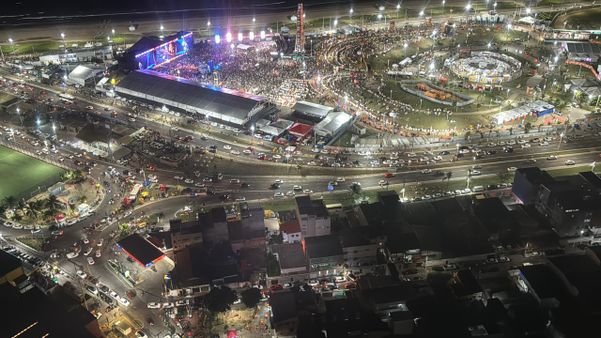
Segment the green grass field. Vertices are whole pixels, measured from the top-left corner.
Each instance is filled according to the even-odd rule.
[[[22,197],[26,198],[30,197],[30,193],[35,190],[40,186],[46,187],[57,182],[63,169],[38,160],[8,148],[0,146],[0,201],[7,196]]]

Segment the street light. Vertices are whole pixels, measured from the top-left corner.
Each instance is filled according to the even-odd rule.
[[[161,23],[160,28],[161,33],[164,29],[164,27]]]
[[[206,25],[208,26],[206,27],[210,27],[211,26],[211,22],[210,19],[208,20]]]
[[[334,27],[336,27],[338,23],[338,21],[336,18],[333,23]]]
[[[349,10],[349,16],[352,17],[353,13],[354,12],[352,6]]]
[[[526,12],[528,15],[531,14],[531,10],[532,11],[530,7],[527,7],[526,10]]]
[[[252,19],[253,24],[254,23],[256,22],[256,18],[254,16]]]
[[[112,35],[115,35],[115,30],[114,27],[111,31]]]
[[[52,125],[52,129],[55,134],[56,132],[56,126],[54,122]]]
[[[424,9],[423,9],[419,12],[419,16],[422,17],[423,17],[425,13]]]

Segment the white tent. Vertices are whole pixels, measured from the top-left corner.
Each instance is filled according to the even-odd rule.
[[[76,84],[84,87],[87,80],[95,78],[99,73],[103,72],[103,69],[95,68],[90,66],[78,65],[69,73],[67,81],[71,84]]]

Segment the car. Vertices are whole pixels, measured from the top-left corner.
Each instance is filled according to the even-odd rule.
[[[194,182],[194,180],[190,179],[186,179],[185,178],[184,183],[189,184],[193,184]]]
[[[79,253],[77,252],[71,252],[67,253],[66,257],[69,259],[72,259],[78,257]]]
[[[109,290],[109,296],[115,299],[117,299],[119,296],[115,291],[111,290]]]
[[[139,330],[137,332],[136,330],[135,336],[139,338],[148,338],[148,336],[143,331]]]
[[[85,107],[87,108],[85,109],[92,110],[95,108],[93,106],[89,105]]]
[[[280,192],[277,192],[273,194],[274,198],[283,198],[285,196],[284,193]]]
[[[242,202],[246,201],[246,197],[242,196],[239,197],[234,200],[237,202]]]
[[[227,145],[223,145],[223,148],[227,150],[231,150],[233,148],[231,146],[226,144]]]
[[[281,179],[277,179],[273,182],[276,184],[282,184],[285,182]]]
[[[153,302],[149,302],[151,303],[147,303],[147,308],[150,309],[160,309],[162,308],[162,304],[161,303]]]
[[[336,276],[335,278],[335,282],[337,283],[341,283],[346,281],[346,278],[342,276]]]
[[[194,186],[200,188],[205,188],[206,186],[206,184],[198,182],[199,183],[195,183]]]
[[[103,245],[103,238],[100,238],[100,239],[97,244],[98,247],[99,245],[99,247]]]
[[[95,255],[96,259],[97,258],[101,257],[101,252],[100,250],[96,250]]]
[[[517,169],[517,167],[511,166],[513,167],[508,167],[507,170],[509,172],[515,172]]]
[[[476,176],[481,175],[481,172],[478,170],[471,170],[470,173],[471,176]]]
[[[394,174],[389,172],[386,172],[384,175],[385,178],[390,178],[394,177]]]
[[[313,192],[313,190],[309,189],[305,189],[304,188],[303,193],[308,194],[314,193]]]
[[[84,244],[88,244],[89,243],[89,239],[86,237],[82,237],[82,240]]]
[[[94,265],[95,263],[94,259],[91,257],[87,257],[87,261],[89,265]]]
[[[564,164],[569,166],[570,165],[575,165],[575,161],[571,160],[566,160],[564,163]]]
[[[555,155],[549,155],[547,158],[547,160],[557,160],[557,156]]]
[[[162,308],[165,309],[170,309],[174,307],[174,303],[170,302],[166,302],[162,304]]]
[[[424,169],[422,169],[421,172],[423,174],[428,174],[432,173],[432,170],[428,168]]]
[[[126,307],[130,305],[130,304],[129,300],[124,297],[120,296],[117,296],[116,300],[117,300],[119,304]]]
[[[388,181],[384,180],[379,180],[379,183],[378,181],[379,186],[385,186],[389,184]]]
[[[173,178],[178,181],[184,180],[185,179],[181,176],[174,176]]]
[[[236,150],[232,150],[231,149],[230,154],[235,155],[240,155],[240,151]]]
[[[238,179],[230,179],[229,182],[231,184],[240,184],[240,180]]]
[[[81,270],[77,270],[76,273],[76,275],[82,279],[83,279],[87,278],[87,274]]]
[[[95,295],[99,294],[98,293],[98,289],[97,291],[96,287],[89,285],[87,285],[86,288],[87,291]]]
[[[90,247],[85,251],[84,252],[84,256],[88,256],[92,251],[93,250],[92,247]]]
[[[343,177],[337,177],[335,181],[339,183],[345,182],[347,180]],[[600,155],[601,157],[601,154]]]
[[[297,194],[293,191],[288,191],[287,193],[286,191],[286,196],[293,197]]]
[[[301,191],[303,190],[302,186],[298,185],[294,185],[293,188],[294,191]]]
[[[184,306],[188,304],[188,301],[184,299],[180,300],[179,300],[175,302],[175,306]]]

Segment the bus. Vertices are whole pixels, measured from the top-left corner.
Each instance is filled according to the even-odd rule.
[[[65,93],[58,95],[60,100],[69,103],[73,103],[74,97],[68,94],[63,94]]]

